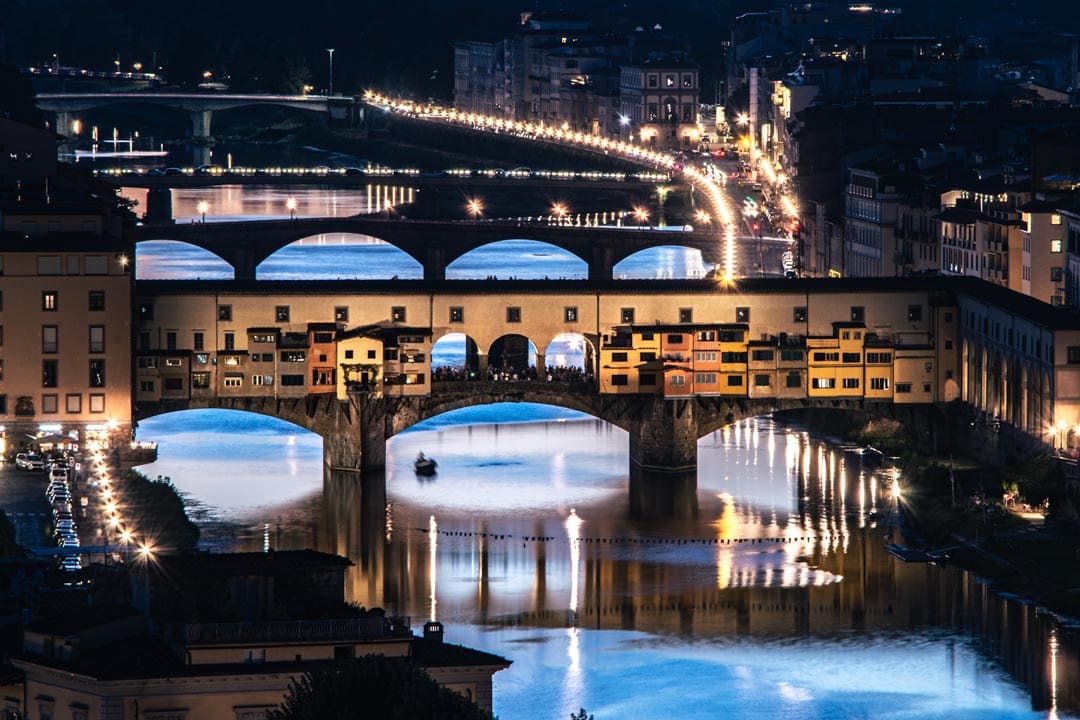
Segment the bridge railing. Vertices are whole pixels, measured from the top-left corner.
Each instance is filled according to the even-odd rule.
[[[563,394],[575,394],[583,396],[592,396],[596,394],[597,386],[595,379],[591,378],[577,381],[541,380],[493,380],[485,379],[442,381],[432,381],[431,386],[431,395],[475,394],[480,395],[490,393],[495,394],[506,393],[548,391]]]

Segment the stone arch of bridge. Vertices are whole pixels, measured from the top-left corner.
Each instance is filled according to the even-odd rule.
[[[139,403],[135,409],[135,421],[169,413],[211,409],[235,411],[278,418],[322,437],[324,461],[328,466],[355,469],[361,468],[362,454],[360,412],[348,401],[340,401],[332,395],[309,395],[293,398],[257,397],[211,397],[153,403]]]
[[[479,370],[479,347],[475,339],[467,333],[453,328],[447,328],[446,331],[433,337],[433,343],[431,353],[433,374],[439,367],[445,367],[445,365],[435,366],[435,356],[441,343],[444,353],[451,344],[456,345],[460,342],[463,346],[463,365],[461,369],[466,372],[475,372]],[[433,381],[438,381],[433,375]],[[449,367],[457,367],[455,364]]]
[[[537,368],[551,366],[580,367],[585,371],[595,372],[595,367],[598,357],[596,346],[590,337],[582,333],[562,332],[553,336],[546,345],[538,345]],[[581,366],[560,360],[564,359],[569,361],[572,354],[575,358],[580,351],[582,358]]]
[[[497,372],[506,372],[514,375],[538,364],[538,346],[529,336],[521,333],[506,333],[494,339],[488,347],[487,356],[487,366]]]
[[[679,233],[673,231],[671,241],[642,247],[626,247],[621,245],[617,246],[612,255],[613,266],[633,257],[647,253],[661,252],[666,249],[689,249],[699,251],[704,259],[709,250],[715,250],[717,254],[721,252],[722,239],[718,236],[715,243],[705,243],[693,238],[682,238]]]
[[[141,246],[145,253],[147,244],[180,245],[195,249],[201,253],[205,253],[204,260],[220,261],[222,266],[220,270],[226,273],[226,268],[235,275],[236,268],[230,260],[213,250],[185,240],[159,239],[147,238],[136,244],[136,268],[138,275],[138,279],[156,279],[151,275],[146,275],[139,262]],[[153,272],[148,267],[145,272]],[[201,279],[211,279],[205,277]]]
[[[605,404],[596,393],[576,392],[558,384],[532,383],[527,386],[520,383],[512,387],[513,383],[469,383],[470,387],[459,393],[447,394],[432,398],[422,404],[417,413],[405,422],[394,424],[391,436],[425,420],[456,410],[499,403],[533,403],[554,406],[578,411],[628,431],[632,429],[634,422],[631,411],[616,415],[610,412],[610,404]]]
[[[264,272],[264,264],[282,252],[295,252],[297,248],[301,247],[301,243],[305,243],[304,247],[322,247],[327,244],[314,244],[309,243],[330,234],[347,236],[354,241],[365,241],[374,246],[385,246],[392,254],[400,256],[396,259],[406,259],[417,266],[413,269],[422,272],[423,268],[423,262],[412,254],[391,242],[381,238],[353,231],[342,231],[329,233],[313,233],[295,239],[278,247],[258,260],[255,270],[257,276],[261,279]],[[390,272],[386,275],[386,279],[390,279],[392,275],[396,278],[397,274]],[[346,278],[349,266],[345,266],[342,270],[346,272]],[[333,247],[336,243],[330,243],[329,246]],[[404,277],[412,277],[410,274]]]
[[[445,251],[445,262],[448,269],[456,262],[465,258],[475,251],[504,243],[524,241],[537,244],[538,247],[548,248],[564,253],[585,264],[579,271],[587,271],[589,256],[583,253],[581,239],[570,239],[563,241],[557,238],[548,238],[528,237],[528,231],[514,235],[508,231],[508,237],[488,238],[458,244],[454,251]]]
[[[698,440],[726,426],[740,421],[781,411],[797,413],[801,411],[814,413],[827,412],[847,413],[859,417],[888,419],[904,425],[909,424],[926,406],[898,406],[889,402],[877,401],[831,399],[801,399],[795,400],[706,397],[699,397],[695,399],[694,412],[696,416],[697,434]]]

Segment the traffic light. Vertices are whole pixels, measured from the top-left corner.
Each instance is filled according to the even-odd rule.
[[[754,223],[752,226],[752,229],[755,233],[759,231],[759,227],[760,227],[758,223]]]

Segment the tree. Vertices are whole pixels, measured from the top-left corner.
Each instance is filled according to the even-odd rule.
[[[125,498],[125,506],[132,517],[137,519],[136,531],[142,537],[150,538],[159,550],[176,552],[189,552],[195,549],[200,533],[198,527],[187,517],[182,500],[171,482],[155,482],[133,469],[120,479],[120,496]]]
[[[578,713],[571,713],[570,720],[595,720],[594,716],[586,713],[588,712],[584,708],[580,708]]]
[[[359,659],[340,662],[326,668],[311,672],[290,684],[290,689],[280,708],[269,713],[268,720],[350,720],[361,717],[378,718],[382,720],[490,720],[490,716],[461,695],[440,686],[421,668],[412,663],[408,658],[369,655]]]
[[[285,94],[298,95],[304,94],[305,88],[313,85],[312,75],[302,55],[297,54],[291,56],[286,60],[281,81],[281,89]]]
[[[0,116],[5,116],[15,121],[41,128],[43,117],[40,110],[36,107],[33,90],[29,81],[20,76],[18,67],[10,65],[0,65]]]
[[[25,556],[26,552],[16,541],[16,529],[4,512],[0,509],[0,559],[16,558]]]

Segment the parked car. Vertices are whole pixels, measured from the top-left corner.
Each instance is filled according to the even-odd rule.
[[[66,465],[54,465],[50,470],[50,481],[62,481],[66,482],[68,479],[68,470]]]
[[[44,470],[44,460],[38,455],[21,453],[16,456],[16,465],[19,469],[30,470]]]

